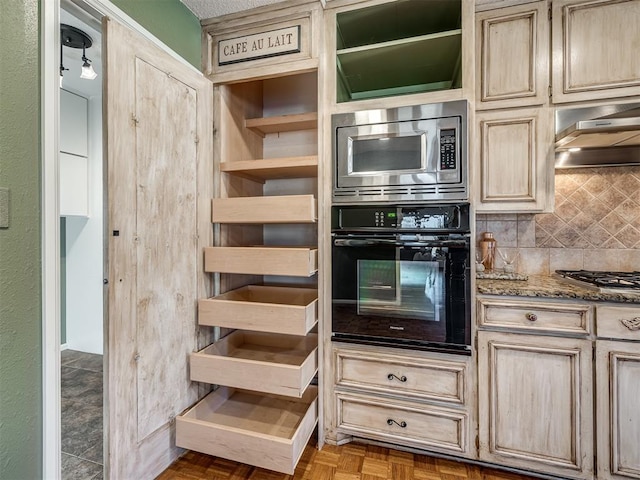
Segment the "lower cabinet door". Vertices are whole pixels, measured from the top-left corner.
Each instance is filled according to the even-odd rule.
[[[509,466],[558,475],[564,478],[593,478],[593,417],[592,342],[584,339],[560,338],[521,334],[478,332],[479,416],[479,455],[482,460]]]
[[[596,378],[597,386],[596,395],[598,458],[598,479],[614,479],[619,480],[640,479],[640,343],[605,341],[597,340],[596,345]]]
[[[337,393],[337,425],[339,432],[359,437],[389,442],[394,444],[403,445],[461,455],[468,453],[469,422],[467,412],[406,402],[389,401],[378,397],[348,393]]]

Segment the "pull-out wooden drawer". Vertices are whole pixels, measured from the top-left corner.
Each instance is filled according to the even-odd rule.
[[[588,304],[569,304],[545,302],[541,303],[520,302],[508,300],[485,298],[480,298],[478,302],[478,320],[480,325],[486,327],[500,327],[516,330],[530,331],[540,333],[544,332],[585,335],[590,333],[590,321],[592,309]]]
[[[217,296],[213,298],[198,300],[198,320],[200,325],[215,326],[238,329],[298,335],[306,335],[317,322],[317,302],[318,298],[317,289],[274,286],[249,285]]]
[[[600,305],[596,306],[596,333],[597,337],[640,341],[640,304],[631,306],[622,306]]]
[[[337,428],[343,433],[362,436],[392,443],[423,447],[432,450],[444,451],[450,453],[465,453],[468,449],[468,417],[465,412],[424,405],[413,404],[402,402],[391,402],[375,397],[370,397],[352,394],[337,393]]]
[[[350,387],[373,392],[408,397],[412,397],[458,404],[463,405],[466,399],[465,386],[465,378],[468,373],[468,360],[462,361],[439,361],[407,356],[393,356],[373,353],[335,349],[334,354],[335,361],[336,383],[338,387]]]
[[[318,368],[317,349],[317,334],[310,334],[303,337],[236,330],[220,340],[197,353],[190,356],[191,380],[196,381],[282,395],[301,397],[303,393],[313,378]]]
[[[215,272],[263,275],[276,275],[309,277],[317,272],[317,247],[246,246],[248,247],[205,247],[204,251],[205,261],[205,271],[211,273]]]
[[[313,195],[285,195],[277,196],[218,198],[212,200],[212,223],[256,223],[267,224],[290,223],[314,223],[317,218],[317,203]]]
[[[274,396],[266,396],[225,387],[220,388],[210,394],[176,420],[176,444],[180,447],[256,466],[289,474],[293,474],[296,465],[317,423],[317,388],[311,385],[301,399],[297,399]]]

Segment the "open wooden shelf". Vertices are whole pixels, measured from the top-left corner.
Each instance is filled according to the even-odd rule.
[[[317,247],[254,246],[246,246],[244,247],[205,247],[204,252],[205,262],[205,272],[233,273],[261,275],[276,275],[309,277],[317,273],[318,255]]]
[[[317,387],[310,386],[301,399],[269,395],[265,396],[231,388],[221,387],[206,397],[183,415],[176,418],[176,444],[180,447],[293,475],[296,465],[317,423]]]
[[[305,156],[268,159],[233,161],[222,162],[220,165],[221,172],[240,176],[264,183],[266,180],[277,179],[310,178],[317,176],[318,160],[317,154],[312,156]]]
[[[317,202],[313,195],[284,195],[278,196],[237,197],[229,198],[217,198],[212,200],[212,223],[227,223],[246,224],[250,223],[273,224],[296,223],[315,223],[317,216]]]
[[[317,111],[307,113],[283,115],[278,116],[255,118],[245,120],[245,126],[250,129],[263,136],[270,133],[274,133],[313,129],[317,129],[318,117]]]
[[[190,362],[191,380],[195,381],[227,386],[280,395],[301,397],[313,378],[318,368],[317,350],[318,346],[317,335],[297,336],[237,330],[200,351],[191,355]]]
[[[202,325],[295,335],[306,335],[317,322],[317,311],[318,295],[316,289],[308,288],[273,286],[249,285],[217,296],[213,298],[198,300],[198,323]]]
[[[461,29],[375,44],[337,50],[338,71],[348,90],[352,99],[371,98],[378,96],[452,88],[457,72],[461,46]],[[406,58],[412,58],[411,62],[407,65]]]

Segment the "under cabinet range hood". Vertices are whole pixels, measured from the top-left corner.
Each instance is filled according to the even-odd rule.
[[[556,156],[555,168],[640,165],[640,103],[582,108],[578,109],[559,109],[556,113],[556,140],[555,144]]]

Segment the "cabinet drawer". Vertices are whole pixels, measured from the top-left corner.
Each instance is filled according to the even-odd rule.
[[[192,354],[190,358],[191,380],[195,381],[284,395],[300,397],[313,378],[317,370],[317,334],[310,334],[305,337],[288,336],[284,335],[241,331],[237,330],[199,352]]]
[[[296,465],[317,423],[317,387],[310,387],[301,399],[286,398],[275,396],[264,396],[248,392],[222,387],[207,396],[184,414],[176,418],[176,446],[227,459],[289,474],[293,474]]]
[[[583,304],[572,305],[547,302],[541,303],[523,303],[504,300],[498,300],[483,298],[478,301],[478,321],[481,326],[490,327],[502,327],[511,329],[533,331],[584,335],[590,333],[590,318],[592,309],[589,305]]]
[[[317,308],[318,298],[316,289],[306,288],[271,286],[249,285],[217,296],[213,298],[198,300],[198,321],[200,325],[215,326],[238,329],[298,335],[305,335],[317,322]]]
[[[430,406],[388,402],[375,397],[338,393],[337,398],[338,407],[337,418],[338,429],[342,432],[401,444],[424,447],[435,450],[460,453],[466,452],[467,446],[468,416],[465,412],[445,409]]]
[[[390,356],[368,353],[345,351],[339,349],[335,350],[336,384],[343,387],[351,387],[374,392],[448,402],[463,405],[465,401],[465,376],[467,372],[467,363],[463,362],[426,360],[412,357]]]
[[[248,246],[246,247],[205,247],[204,251],[205,263],[205,271],[211,273],[215,272],[263,275],[279,275],[309,277],[317,271],[317,247],[286,247]]]
[[[251,223],[271,224],[286,223],[312,223],[316,221],[316,201],[313,195],[285,195],[281,196],[243,197],[212,199],[212,223],[240,223],[244,224]]]
[[[596,333],[598,337],[640,341],[640,305],[626,307],[612,306],[607,305],[605,306],[596,306]]]

